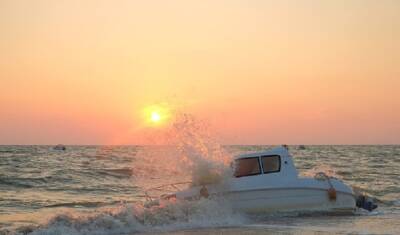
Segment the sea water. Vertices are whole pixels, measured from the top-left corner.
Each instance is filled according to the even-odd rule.
[[[237,154],[269,149],[274,146],[212,146],[208,143],[198,142],[177,146],[67,146],[65,151],[54,150],[51,146],[0,146],[0,234],[102,234],[106,235],[152,233],[185,234],[400,234],[400,146],[308,146],[303,150],[295,146],[288,146],[301,175],[310,176],[319,171],[324,171],[376,198],[379,206],[377,210],[370,212],[360,210],[353,215],[337,216],[318,214],[277,214],[247,215],[233,211],[227,202],[222,199],[214,200],[203,199],[199,201],[184,202],[170,201],[151,207],[143,206],[146,200],[145,191],[150,188],[169,183],[199,180],[204,180],[204,175],[215,174],[214,181],[226,177],[230,158]],[[155,196],[168,192],[155,190]],[[181,137],[185,139],[191,139],[187,136]]]

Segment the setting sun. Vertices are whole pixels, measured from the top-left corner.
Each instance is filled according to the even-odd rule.
[[[162,104],[158,104],[150,105],[144,108],[143,111],[143,120],[146,125],[150,127],[153,126],[158,126],[162,125],[167,124],[167,123],[171,116],[171,112],[170,108],[167,104],[163,103]]]
[[[161,118],[160,114],[157,112],[153,112],[152,111],[151,116],[150,118],[153,123],[157,123],[160,122]]]

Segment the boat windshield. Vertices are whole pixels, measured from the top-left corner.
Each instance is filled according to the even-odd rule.
[[[271,155],[273,156],[263,156],[262,158],[262,162],[264,173],[268,173],[279,172],[280,170],[280,156],[276,155]]]
[[[258,157],[252,157],[254,158],[249,158],[237,159],[235,162],[235,177],[240,177],[254,175],[261,174],[261,170],[259,162]]]

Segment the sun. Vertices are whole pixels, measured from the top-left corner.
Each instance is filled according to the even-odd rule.
[[[170,107],[166,104],[153,104],[155,105],[150,105],[143,108],[143,119],[145,124],[149,127],[156,127],[158,128],[167,125],[171,117],[171,111]]]
[[[161,121],[161,116],[158,112],[154,111],[152,112],[151,113],[150,119],[152,121],[150,122],[157,123]]]

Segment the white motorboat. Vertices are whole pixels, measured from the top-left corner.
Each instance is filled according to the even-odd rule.
[[[318,173],[312,178],[299,177],[299,176],[287,147],[283,146],[266,151],[241,155],[235,159],[235,167],[234,177],[224,181],[224,183],[193,186],[185,190],[179,191],[173,194],[165,195],[164,198],[173,198],[185,200],[194,200],[204,197],[222,197],[231,203],[232,209],[250,213],[275,212],[300,211],[318,211],[325,212],[346,213],[353,212],[357,206],[370,210],[377,208],[370,199],[363,197],[358,198],[350,187],[338,179],[330,177],[323,173]]]

